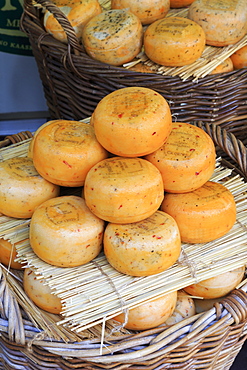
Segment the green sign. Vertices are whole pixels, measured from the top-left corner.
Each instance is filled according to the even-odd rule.
[[[13,54],[26,55],[33,56],[32,52],[28,37],[20,29],[20,19],[23,12],[23,0],[0,0],[0,51]]]

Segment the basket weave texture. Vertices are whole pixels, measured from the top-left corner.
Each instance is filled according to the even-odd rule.
[[[70,119],[79,120],[90,116],[98,103],[105,95],[117,89],[132,86],[139,86],[153,89],[162,94],[168,100],[174,120],[183,122],[197,122],[202,120],[208,123],[215,123],[232,132],[243,141],[247,115],[247,69],[236,70],[232,72],[206,76],[195,81],[191,77],[184,81],[178,76],[161,75],[156,73],[148,73],[136,72],[120,67],[113,66],[94,60],[86,54],[67,19],[57,7],[48,0],[37,0],[34,7],[32,0],[24,0],[24,11],[21,23],[22,30],[28,35],[37,64],[44,90],[45,96],[50,113],[51,119]],[[41,8],[49,10],[56,18],[62,26],[67,35],[68,45],[56,40],[44,30]]]
[[[33,323],[21,305],[17,295],[10,283],[9,276],[0,264],[0,369],[38,370],[49,369],[86,369],[90,370],[105,369],[112,369],[116,370],[129,369],[133,370],[170,369],[190,370],[194,369],[225,370],[229,369],[247,337],[247,285],[233,291],[225,298],[209,310],[182,321],[168,328],[163,326],[141,332],[133,332],[107,336],[102,347],[101,337],[86,338],[78,342],[53,339],[49,338],[46,333]],[[224,164],[233,168],[247,180],[247,150],[243,143],[232,134],[213,124],[200,124],[199,126],[207,132],[213,140],[217,149],[218,155],[222,156]]]

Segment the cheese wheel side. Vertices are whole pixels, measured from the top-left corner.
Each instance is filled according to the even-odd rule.
[[[196,61],[203,53],[205,46],[205,33],[201,26],[192,20],[185,18],[172,16],[174,17],[166,17],[160,20],[158,20],[149,25],[144,33],[144,50],[149,59],[158,64],[170,67],[176,67],[188,65]]]
[[[105,11],[89,20],[83,29],[82,34],[82,42],[88,55],[92,58],[101,62],[110,64],[111,65],[119,66],[134,59],[141,50],[143,41],[143,31],[141,22],[137,16],[128,11],[120,9],[115,9],[111,10]]]
[[[40,204],[48,199],[58,196],[60,192],[60,187],[50,182],[38,174],[34,166],[32,159],[28,157],[15,157],[6,160],[0,163],[0,212],[10,217],[21,218],[30,218],[35,210]]]
[[[171,215],[177,222],[180,232],[182,241],[186,243],[205,243],[221,237],[231,230],[236,220],[236,206],[234,198],[231,192],[223,185],[219,183],[208,181],[201,187],[191,192],[180,194],[165,194],[161,207],[163,211]]]
[[[36,169],[41,176],[52,183],[62,186],[73,187],[78,187],[83,186],[85,179],[87,173],[91,167],[101,160],[108,157],[108,153],[100,144],[96,138],[93,126],[79,121],[56,120],[51,123],[40,130],[35,138],[33,145],[33,162]]]
[[[224,0],[224,2],[217,0],[196,0],[189,6],[188,18],[199,24],[204,30],[206,37],[206,44],[211,46],[222,47],[234,44],[241,40],[245,35],[247,31],[247,19],[246,4],[245,0]]]
[[[180,255],[181,247],[181,241],[178,227],[174,219],[169,215],[161,211],[156,211],[153,215],[141,221],[128,224],[120,224],[108,223],[105,230],[103,242],[105,255],[109,263],[118,271],[124,274],[135,276],[150,276],[164,271],[175,263]]]
[[[127,323],[123,326],[127,329],[136,330],[145,330],[150,329],[162,324],[170,317],[174,310],[176,303],[177,296],[177,292],[175,290],[174,292],[168,293],[160,297],[144,303],[135,308],[131,308],[128,313]],[[115,320],[121,323],[125,323],[125,315],[126,314],[122,313],[114,317]]]
[[[95,165],[87,174],[84,187],[84,193],[86,204],[93,213],[100,218],[106,221],[117,223],[127,223],[140,221],[148,217],[156,211],[160,206],[164,196],[163,184],[161,175],[157,168],[149,162],[141,158],[112,157],[104,160]]]
[[[177,193],[183,193],[195,190],[209,180],[213,173],[215,168],[216,155],[214,143],[208,134],[200,128],[187,123],[177,122],[173,122],[171,133],[166,141],[159,149],[144,157],[157,167],[161,173],[163,179],[164,189],[166,192]]]
[[[170,108],[167,101],[162,95],[151,89],[142,87],[133,87],[119,89],[105,96],[97,105],[93,113],[93,124],[96,136],[101,145],[110,152],[118,156],[129,157],[139,157],[152,152],[160,147],[167,139],[171,131],[172,125],[172,118]]]
[[[82,265],[90,261],[98,255],[102,248],[102,244],[104,228],[104,221],[95,216],[87,207],[84,200],[79,196],[61,196],[47,201],[40,205],[35,211],[31,219],[30,226],[30,243],[31,247],[38,257],[44,261],[52,265],[62,267],[72,267]]]

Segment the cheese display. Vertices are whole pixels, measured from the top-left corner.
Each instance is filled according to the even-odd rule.
[[[172,118],[170,109],[167,101],[162,95],[151,89],[133,86],[117,90],[105,96],[97,105],[93,113],[92,123],[94,128],[97,139],[106,150],[118,156],[133,157],[143,156],[152,152],[159,148],[167,139],[171,131],[172,125]]]
[[[0,163],[0,212],[8,216],[18,218],[30,218],[37,207],[38,206],[48,199],[58,196],[60,192],[60,187],[50,182],[41,176],[40,175],[35,168],[32,159],[28,157],[14,157],[1,162]]]
[[[174,219],[169,215],[161,211],[157,211],[152,215],[144,220],[128,224],[120,224],[108,223],[105,230],[104,237],[104,253],[109,263],[117,270],[125,274],[136,276],[147,276],[156,274],[165,270],[174,264],[177,260],[181,251],[181,241],[178,227]]]
[[[128,223],[141,221],[150,216],[158,210],[164,197],[164,191],[162,178],[160,172],[153,164],[142,158],[111,157],[101,161],[90,169],[86,177],[84,187],[84,195],[86,203],[90,210],[97,216],[105,221],[117,223]]]

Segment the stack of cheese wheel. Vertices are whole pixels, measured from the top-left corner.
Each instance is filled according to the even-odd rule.
[[[226,234],[232,227],[236,220],[236,207],[234,198],[230,191],[222,184],[209,181],[214,171],[216,158],[215,149],[212,139],[200,128],[190,124],[181,122],[174,122],[172,126],[172,130],[166,142],[159,149],[145,157],[149,161],[155,165],[161,172],[163,180],[165,193],[163,201],[160,209],[172,216],[178,224],[182,242],[187,243],[205,243],[218,238]]]

